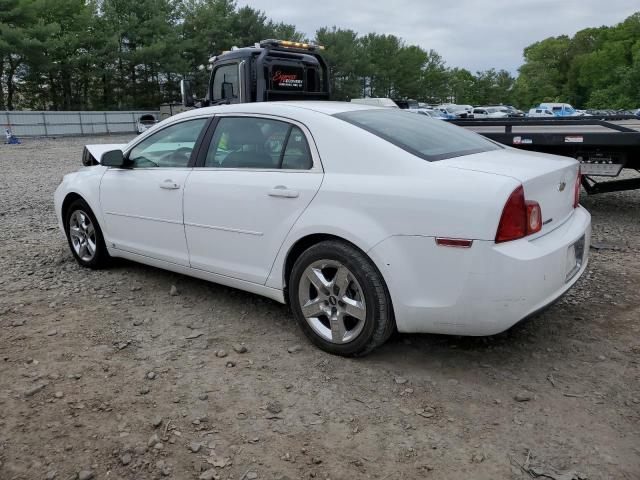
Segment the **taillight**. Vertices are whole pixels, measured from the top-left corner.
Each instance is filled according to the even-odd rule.
[[[542,226],[542,217],[540,205],[534,201],[526,201],[525,203],[527,207],[527,235],[535,233],[541,230]]]
[[[525,200],[523,185],[519,185],[512,193],[508,199],[503,209],[495,239],[496,243],[504,242],[519,239],[531,234],[535,233],[541,230],[542,226],[542,218],[541,209],[538,202]]]
[[[574,208],[577,208],[579,204],[581,185],[581,173],[579,170],[578,173],[576,180],[574,192]]]

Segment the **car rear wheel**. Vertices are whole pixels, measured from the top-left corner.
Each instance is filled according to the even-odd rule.
[[[65,228],[69,246],[74,257],[80,265],[90,268],[100,268],[105,266],[110,259],[100,227],[92,211],[84,200],[78,199],[73,202],[69,207],[66,213],[65,224]]]
[[[319,243],[306,250],[296,261],[293,267],[289,284],[289,298],[297,323],[312,342],[329,353],[346,356],[360,356],[368,353],[385,342],[395,329],[390,298],[382,277],[369,258],[360,251],[345,242],[332,240]]]

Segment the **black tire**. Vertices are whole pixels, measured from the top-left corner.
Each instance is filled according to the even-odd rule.
[[[64,225],[69,247],[73,256],[80,265],[87,268],[98,269],[106,267],[110,262],[111,258],[106,247],[101,229],[94,214],[88,204],[83,199],[77,199],[70,204],[64,216]],[[86,260],[80,257],[74,248],[70,233],[70,219],[76,210],[85,213],[89,218],[94,227],[95,235],[95,244],[96,246],[95,253],[90,260]]]
[[[392,305],[388,291],[380,273],[373,263],[364,253],[345,242],[338,240],[327,240],[312,246],[302,253],[293,266],[289,281],[289,299],[295,320],[308,338],[317,346],[327,352],[332,354],[352,357],[365,355],[383,344],[395,330],[395,324]],[[299,297],[299,290],[301,286],[301,280],[307,267],[320,260],[331,260],[336,261],[345,266],[360,285],[366,305],[366,312],[364,324],[359,334],[353,339],[347,343],[335,343],[326,340],[311,327],[302,312]]]

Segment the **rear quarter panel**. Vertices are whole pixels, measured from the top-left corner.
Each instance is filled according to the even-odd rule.
[[[272,288],[282,288],[284,284],[284,266],[288,252],[299,239],[311,234],[324,233],[344,238],[366,252],[385,239],[395,235],[461,238],[493,240],[505,201],[518,183],[515,179],[486,173],[436,167],[437,163],[423,160],[359,128],[329,116],[335,125],[327,121],[308,125],[314,136],[325,171],[325,177],[318,193],[290,231],[281,248],[267,283]]]

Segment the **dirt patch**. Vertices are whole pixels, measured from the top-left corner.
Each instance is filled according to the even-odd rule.
[[[76,265],[56,224],[51,196],[62,175],[78,168],[83,143],[119,143],[123,137],[28,140],[21,146],[0,146],[0,454],[0,479],[57,478],[135,479],[168,478],[272,479],[297,478],[393,479],[422,478],[469,479],[527,478],[544,474],[549,478],[640,478],[640,192],[609,194],[582,199],[592,214],[595,243],[587,273],[564,299],[536,318],[504,334],[486,339],[402,334],[366,358],[354,360],[330,356],[312,347],[298,330],[287,307],[247,293],[125,261],[105,271],[93,272]]]

